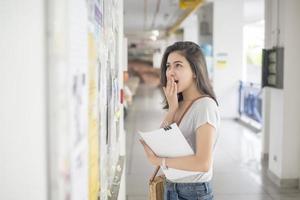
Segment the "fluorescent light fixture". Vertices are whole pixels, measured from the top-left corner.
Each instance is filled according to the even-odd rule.
[[[159,31],[158,30],[154,30],[153,29],[152,34],[157,37],[158,35],[159,37]]]

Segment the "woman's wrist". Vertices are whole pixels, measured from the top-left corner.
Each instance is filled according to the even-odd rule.
[[[169,109],[168,112],[168,114],[173,115],[175,114],[177,109]]]
[[[166,163],[166,158],[162,158],[161,163],[162,168],[164,169],[168,169],[168,167]]]
[[[172,122],[173,122],[174,117],[176,112],[176,110],[172,111],[174,110],[169,110],[167,114],[168,117],[167,117],[171,123]]]
[[[161,125],[161,127],[165,127],[168,126],[173,123],[173,119],[174,119],[175,112],[169,110],[164,120]]]

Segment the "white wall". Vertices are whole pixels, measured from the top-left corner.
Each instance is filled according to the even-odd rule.
[[[263,122],[262,131],[262,154],[266,160],[267,158],[268,160],[270,145],[270,119],[271,111],[270,104],[271,92],[272,88],[266,87],[265,86],[262,90],[263,99],[262,112],[262,118]],[[264,14],[265,16],[265,41],[264,48],[268,48],[266,49],[272,48],[273,45],[271,39],[273,36],[272,31],[272,27],[274,27],[271,22],[271,19],[274,19],[275,16],[272,16],[270,11],[271,9],[271,1],[265,0],[265,7],[264,5],[265,10]]]
[[[237,0],[215,0],[213,4],[214,5],[213,28],[213,41],[214,63],[214,89],[219,100],[221,115],[224,118],[233,118],[238,116],[238,82],[242,77],[243,34],[243,1]],[[225,60],[226,65],[222,67],[217,63],[221,60]]]
[[[199,34],[199,27],[198,18],[196,14],[192,14],[187,18],[185,20],[180,27],[183,28],[183,40],[186,41],[190,41],[194,42],[198,44],[199,40],[198,36]]]
[[[270,152],[269,156],[269,169],[279,177],[281,177],[281,167],[276,163],[282,163],[282,159],[281,148],[283,144],[282,141],[282,134],[284,130],[283,123],[283,105],[284,101],[283,96],[283,91],[279,89],[271,89],[270,92],[271,96],[273,97],[269,103],[270,105],[270,135],[271,133],[269,151]],[[276,100],[273,98],[276,97]]]
[[[297,55],[300,50],[300,41],[298,35],[300,31],[300,25],[297,21],[300,16],[300,1],[296,0],[291,0],[289,1],[279,0],[279,6],[276,1],[266,0],[266,47],[268,48],[278,45],[284,47],[284,89],[277,89],[269,88],[265,96],[265,106],[264,111],[269,109],[270,113],[264,117],[265,123],[265,131],[270,131],[265,134],[269,135],[269,169],[271,173],[275,175],[278,180],[283,180],[283,186],[293,187],[297,186],[297,180],[299,180],[300,172],[300,128],[299,117],[300,109],[299,105],[300,99],[300,94],[298,93],[300,82],[299,77],[300,71],[298,57],[300,56]]]
[[[299,105],[300,99],[299,87],[300,83],[299,76],[300,73],[299,62],[300,42],[299,37],[300,27],[300,23],[296,20],[300,18],[300,1],[296,0],[289,1],[281,1],[284,2],[284,21],[283,25],[284,31],[285,50],[284,63],[285,68],[284,71],[284,122],[283,153],[283,171],[282,176],[285,178],[299,178],[300,160],[300,128],[299,117],[300,109]]]
[[[262,100],[263,98],[262,105],[262,125],[263,123],[262,130],[261,140],[262,148],[262,153],[261,151],[264,160],[268,160],[270,144],[269,137],[270,139],[270,102],[270,88],[266,87],[262,89]]]
[[[45,43],[45,2],[36,0],[21,1],[15,0],[8,0],[0,2],[0,22],[1,26],[0,37],[0,53],[1,57],[0,62],[0,90],[1,94],[0,103],[0,135],[0,199],[11,200],[25,199],[36,200],[43,200],[47,198],[46,142],[46,100],[45,95],[46,91]]]

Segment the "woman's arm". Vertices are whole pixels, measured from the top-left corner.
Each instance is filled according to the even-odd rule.
[[[172,158],[166,158],[166,166],[177,169],[192,171],[197,171],[206,172],[210,169],[212,160],[212,150],[215,132],[215,128],[209,124],[207,123],[198,128],[196,132],[196,154],[191,156],[187,156]]]
[[[162,128],[167,126],[173,123],[174,121],[174,116],[176,111],[171,111],[169,110],[166,115],[160,126]]]
[[[215,128],[207,123],[198,128],[196,132],[196,155],[178,157],[172,158],[165,158],[165,163],[167,167],[183,170],[192,171],[197,171],[206,172],[211,168],[212,154],[213,140],[215,133]],[[162,158],[156,156],[152,150],[142,141],[141,141],[143,145],[149,160],[153,165],[162,165]]]

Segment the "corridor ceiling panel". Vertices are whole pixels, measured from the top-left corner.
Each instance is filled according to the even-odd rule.
[[[179,8],[179,0],[124,0],[124,23],[125,35],[129,38],[134,37],[135,39],[140,38],[146,38],[150,37],[151,31],[156,30],[163,32],[167,29],[174,25],[178,19],[185,11]]]

